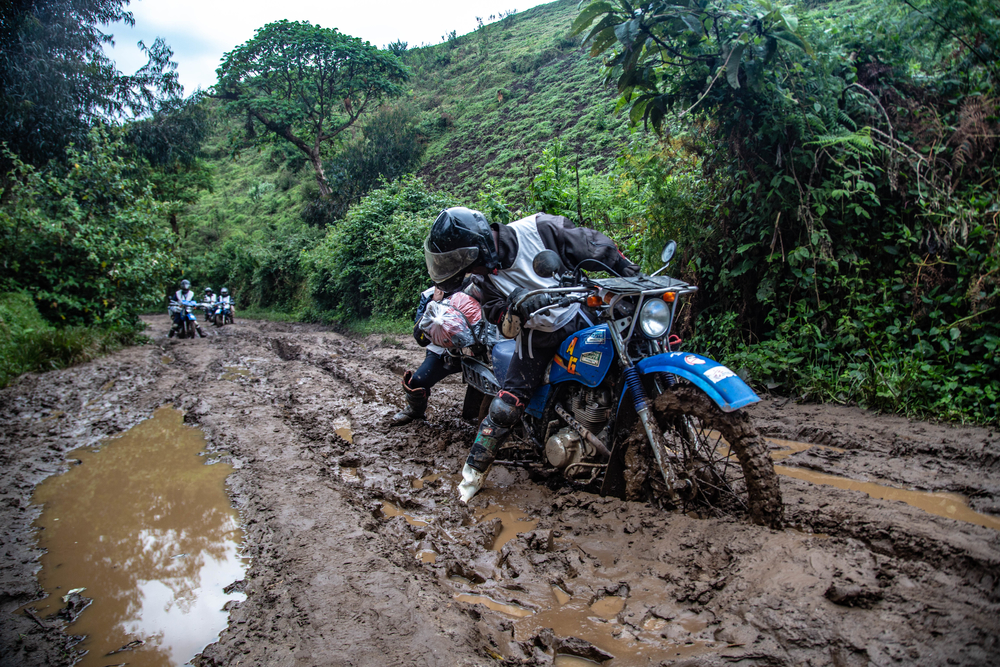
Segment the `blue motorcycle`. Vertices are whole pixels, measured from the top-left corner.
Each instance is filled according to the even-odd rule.
[[[233,315],[232,302],[217,301],[212,306],[210,311],[206,310],[207,319],[211,321],[215,326],[220,327],[234,322]]]
[[[587,490],[631,500],[644,500],[705,515],[746,517],[755,523],[777,527],[782,523],[783,510],[779,486],[767,445],[742,408],[760,400],[750,387],[730,369],[702,355],[677,349],[681,341],[671,333],[681,298],[697,291],[696,287],[667,276],[658,276],[669,264],[677,245],[671,241],[660,256],[664,266],[652,275],[590,279],[579,266],[567,272],[556,253],[546,250],[537,256],[532,267],[539,276],[556,278],[560,286],[529,292],[523,298],[547,292],[555,303],[545,308],[582,303],[598,315],[598,324],[575,333],[561,344],[541,385],[528,403],[519,433],[498,453],[497,463],[527,467],[546,477],[554,471]],[[516,340],[505,340],[493,345],[489,359],[463,356],[463,378],[470,388],[490,397],[497,395],[516,348]]]
[[[194,310],[200,307],[204,308],[204,305],[192,300],[186,300],[178,301],[171,298],[168,308],[168,312],[173,319],[177,314],[180,314],[179,324],[176,333],[177,338],[194,338],[198,335],[197,330],[198,329],[197,320]]]

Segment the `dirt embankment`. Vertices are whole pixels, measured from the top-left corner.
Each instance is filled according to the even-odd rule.
[[[532,481],[524,470],[498,467],[469,508],[456,502],[454,485],[474,429],[458,419],[464,387],[452,377],[433,391],[429,420],[398,429],[387,429],[386,416],[402,404],[398,377],[424,354],[409,341],[379,336],[350,340],[319,327],[242,322],[202,341],[156,341],[77,368],[26,378],[0,393],[0,526],[0,641],[3,665],[69,664],[73,651],[59,628],[11,612],[37,596],[30,493],[42,478],[62,470],[66,451],[127,430],[167,402],[185,411],[187,422],[201,426],[215,451],[228,452],[236,468],[229,490],[241,514],[251,566],[239,586],[248,599],[231,607],[229,628],[197,660],[202,665],[268,664],[433,665],[551,664],[553,653],[631,664],[854,665],[877,664],[995,664],[1000,658],[1000,531],[927,513],[914,506],[782,476],[789,529],[775,531],[731,521],[705,520],[572,490],[557,482]],[[841,408],[768,399],[753,410],[767,436],[824,445],[790,455],[781,465],[889,486],[962,493],[978,511],[996,512],[1000,506],[1000,438],[995,430],[928,424]],[[153,318],[154,332],[166,331],[166,318]]]

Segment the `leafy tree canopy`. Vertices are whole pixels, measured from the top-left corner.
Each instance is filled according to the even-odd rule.
[[[103,32],[100,26],[122,21],[130,25],[134,23],[131,13],[124,10],[129,0],[13,0],[0,6],[0,134],[14,153],[27,163],[39,166],[53,158],[61,158],[69,143],[83,144],[94,121],[148,113],[159,99],[179,96],[181,90],[169,47],[159,38],[148,48],[139,43],[150,59],[136,74],[123,75],[103,52],[103,45],[114,42],[112,36]]]
[[[41,172],[7,154],[16,171],[6,179],[10,187],[0,193],[5,204],[0,211],[0,290],[25,290],[33,296],[42,314],[54,322],[70,324],[114,324],[131,325],[142,311],[159,300],[162,287],[176,265],[170,235],[158,219],[160,204],[153,198],[150,188],[134,176],[142,171],[127,156],[128,150],[122,141],[100,127],[91,131],[86,152],[70,147],[67,151],[67,164],[53,164]]]
[[[331,193],[323,167],[323,150],[365,112],[378,107],[384,100],[402,93],[401,83],[408,78],[407,70],[395,56],[355,37],[305,22],[291,22],[283,20],[259,28],[254,38],[225,55],[218,73],[217,95],[229,101],[227,110],[246,119],[246,138],[255,145],[269,139],[280,138],[292,144],[307,156],[315,172],[321,195]]]

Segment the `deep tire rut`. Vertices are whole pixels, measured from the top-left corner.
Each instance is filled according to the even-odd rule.
[[[781,477],[787,529],[779,531],[732,520],[701,520],[647,505],[574,491],[555,479],[532,481],[524,470],[495,467],[482,493],[467,508],[456,501],[454,483],[475,429],[459,419],[464,387],[452,377],[433,389],[428,420],[390,430],[386,418],[403,404],[398,375],[419,363],[423,351],[387,336],[349,339],[317,326],[240,321],[203,340],[156,341],[73,369],[27,377],[0,393],[3,542],[0,560],[3,665],[69,664],[72,654],[59,627],[10,612],[37,596],[29,500],[34,484],[63,468],[66,451],[123,432],[168,402],[185,412],[185,421],[204,429],[211,449],[235,465],[228,489],[241,515],[251,567],[234,589],[247,593],[245,602],[230,605],[230,626],[198,659],[198,664],[488,665],[551,664],[554,651],[596,658],[613,654],[612,666],[675,664],[945,664],[995,664],[1000,634],[1000,532],[854,493]],[[950,427],[768,399],[752,411],[764,434],[841,448],[801,451],[781,463],[933,490],[971,489],[976,509],[1000,508],[995,470],[1000,439],[990,430]],[[167,318],[149,318],[156,333],[166,332]],[[476,602],[487,600],[508,610],[494,611]]]

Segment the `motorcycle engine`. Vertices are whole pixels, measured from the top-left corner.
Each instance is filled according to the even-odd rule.
[[[608,422],[611,416],[611,392],[606,388],[582,389],[573,397],[571,411],[576,420],[597,436]]]
[[[605,388],[581,388],[576,394],[568,398],[566,406],[576,420],[597,436],[607,424],[611,416],[611,392]],[[574,464],[593,459],[597,454],[592,445],[582,438],[574,428],[567,426],[549,437],[545,444],[545,454],[549,463],[557,468],[565,468]]]
[[[545,450],[546,457],[551,465],[557,468],[564,468],[569,465],[580,462],[581,456],[581,443],[582,439],[578,433],[570,427],[565,427],[553,435],[546,441]]]

